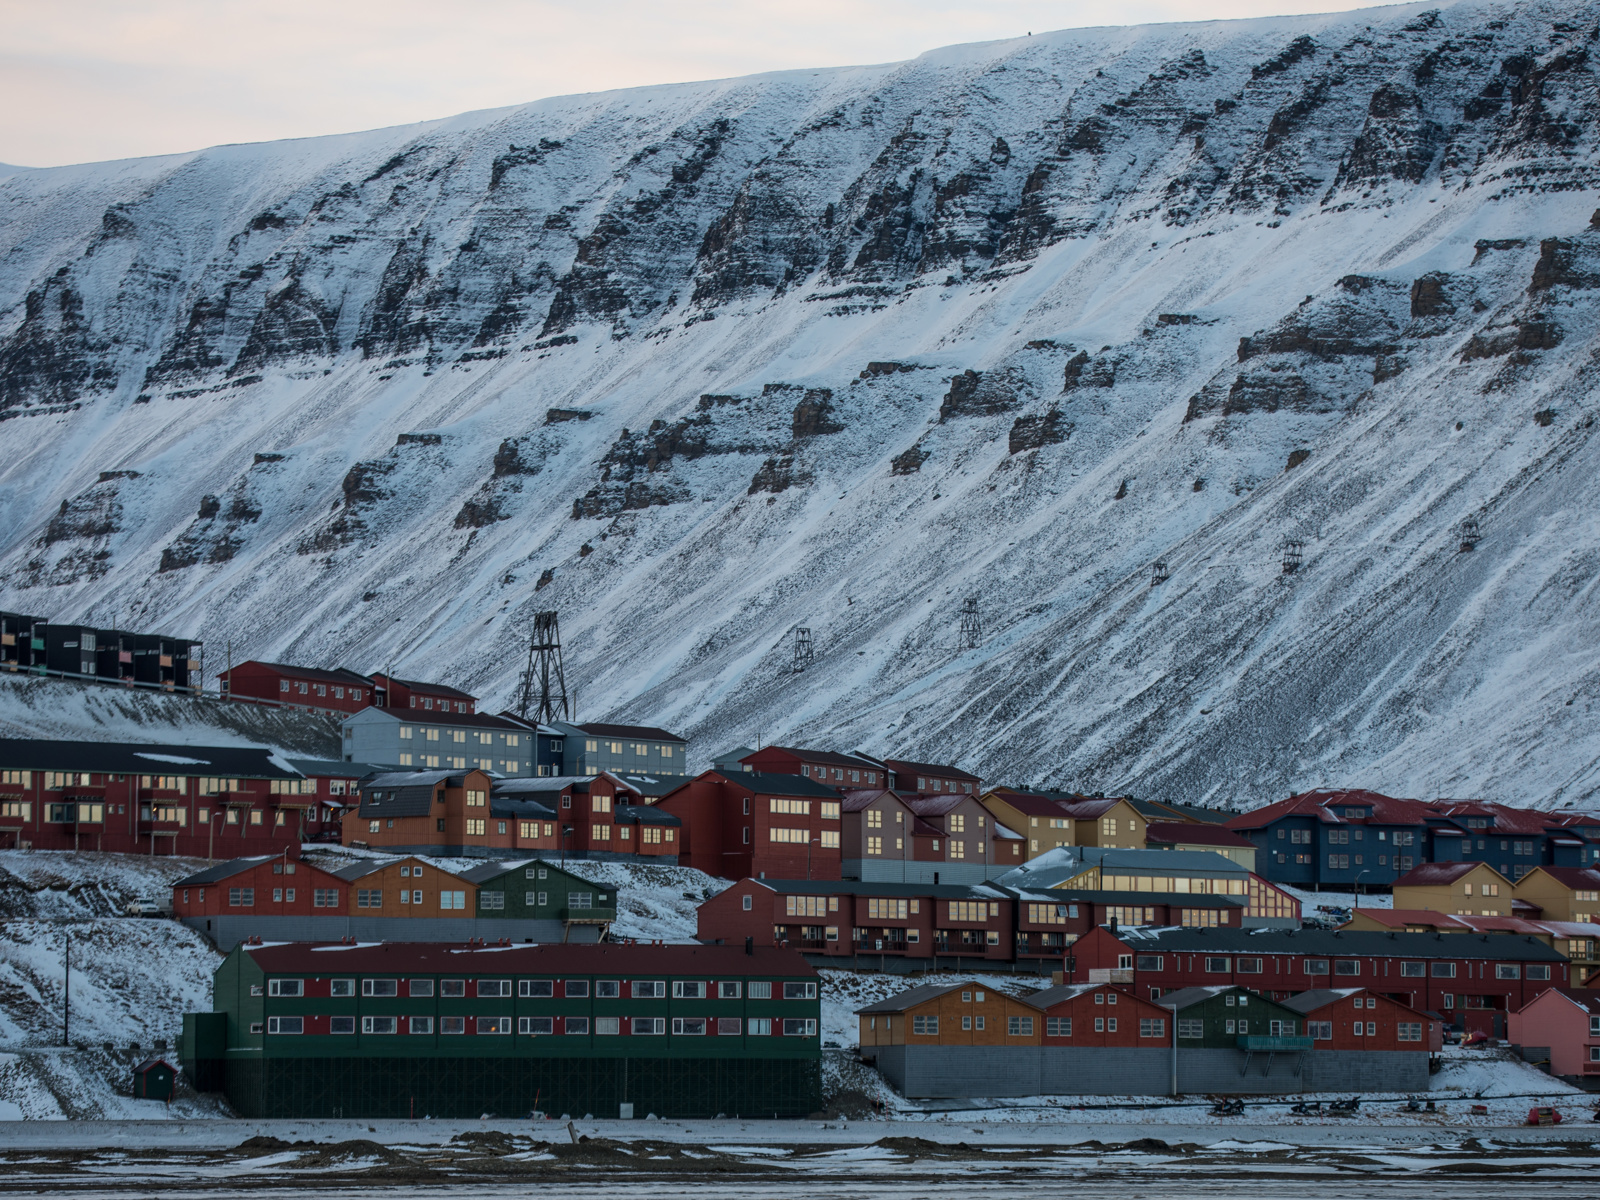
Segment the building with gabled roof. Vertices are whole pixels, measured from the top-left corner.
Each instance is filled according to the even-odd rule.
[[[1148,823],[1145,832],[1146,847],[1150,849],[1168,849],[1215,852],[1238,863],[1254,873],[1257,851],[1253,842],[1220,824],[1208,824],[1160,821]]]
[[[839,879],[841,871],[841,798],[838,791],[822,783],[794,774],[712,770],[690,779],[655,803],[682,821],[681,863],[724,878],[771,875],[776,878]]]
[[[889,773],[889,787],[901,792],[931,793],[935,795],[957,793],[976,796],[982,794],[981,778],[953,766],[930,764],[909,760],[886,758],[878,761]]]
[[[659,727],[597,722],[555,722],[549,727],[562,735],[562,774],[574,776],[594,775],[606,772],[621,775],[635,774],[656,777],[676,777],[680,783],[687,777],[687,740]]]
[[[324,712],[353,713],[375,703],[372,681],[357,672],[342,668],[326,669],[255,660],[251,660],[230,667],[217,675],[223,699],[311,709]]]
[[[537,732],[533,727],[517,720],[485,714],[369,707],[346,718],[341,724],[342,756],[350,761],[392,763],[404,768],[463,771],[473,769],[508,777],[532,777]]]
[[[861,756],[783,746],[767,746],[740,757],[739,761],[745,768],[758,772],[797,774],[840,790],[887,788],[888,771],[883,765]]]
[[[1510,917],[1512,912],[1513,884],[1488,865],[1480,862],[1442,862],[1420,864],[1393,882],[1393,900],[1396,907],[1404,909],[1432,909],[1439,912],[1487,917]]]
[[[1593,988],[1554,987],[1544,991],[1510,1014],[1507,1036],[1529,1062],[1548,1064],[1549,1073],[1592,1088],[1592,1081],[1600,1078],[1600,991]]]

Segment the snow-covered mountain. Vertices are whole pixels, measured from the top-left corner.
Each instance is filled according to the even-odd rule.
[[[562,98],[411,127],[6,175],[0,198],[0,607],[203,636],[213,671],[224,653],[396,670],[511,699],[533,611],[557,608],[584,718],[647,719],[691,735],[699,758],[758,737],[962,762],[991,776],[1183,799],[1252,803],[1315,784],[1360,783],[1401,793],[1580,803],[1600,790],[1595,396],[1600,256],[1596,3],[1409,5],[1319,17],[1075,31],[933,52],[913,61]],[[791,672],[794,628],[813,631],[814,664]],[[967,598],[977,598],[981,635],[957,636]],[[1290,542],[1305,543],[1298,572],[1281,568]]]

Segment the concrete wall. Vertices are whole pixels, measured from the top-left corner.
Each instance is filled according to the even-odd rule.
[[[597,942],[600,926],[582,925],[565,926],[561,921],[545,919],[408,918],[388,917],[223,915],[183,917],[181,921],[213,941],[224,952],[253,935],[268,941],[336,941],[351,935],[359,941],[464,942],[474,937],[493,942],[505,937],[519,943]]]
[[[1017,1097],[1035,1095],[1171,1095],[1171,1048],[921,1046],[862,1047],[892,1086],[909,1098]],[[1428,1085],[1427,1054],[1418,1052],[1316,1052],[1268,1055],[1228,1049],[1183,1049],[1178,1052],[1179,1093],[1267,1095],[1307,1092],[1427,1091]]]

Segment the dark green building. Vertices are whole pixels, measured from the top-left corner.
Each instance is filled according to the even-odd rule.
[[[213,1013],[185,1015],[182,1064],[192,1080],[219,1083],[240,1115],[255,1117],[524,1117],[533,1111],[604,1116],[804,1116],[821,1107],[818,975],[797,952],[780,949],[690,945],[456,945],[440,943],[238,945],[213,976]]]
[[[1253,1052],[1304,1052],[1313,1048],[1301,1013],[1237,985],[1182,988],[1159,997],[1154,1003],[1174,1010],[1177,1044],[1180,1049],[1238,1049]]]
[[[562,941],[597,940],[599,933],[616,919],[617,892],[604,884],[597,884],[548,861],[538,860],[509,866],[493,862],[458,872],[460,878],[476,885],[476,914],[479,919],[536,920],[559,922],[563,927]],[[573,926],[580,927],[576,937]]]

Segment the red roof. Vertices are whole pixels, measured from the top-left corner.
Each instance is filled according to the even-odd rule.
[[[1579,868],[1548,866],[1536,868],[1567,888],[1589,890],[1600,889],[1600,870],[1592,868]]]
[[[371,679],[345,668],[323,669],[255,660],[235,664],[230,670],[246,674],[259,669],[270,674],[298,679],[315,680],[345,685],[371,686]],[[216,676],[220,679],[227,679],[230,671],[225,669]]]
[[[1160,822],[1147,825],[1146,842],[1158,842],[1195,845],[1212,845],[1229,847],[1254,848],[1254,843],[1223,826],[1174,822]]]
[[[1363,789],[1329,790],[1323,789],[1290,797],[1229,820],[1227,826],[1235,830],[1259,829],[1285,817],[1294,816],[1311,817],[1325,824],[1368,823],[1394,825],[1424,825],[1429,816],[1436,815],[1429,806],[1416,800],[1394,798]],[[1363,808],[1363,817],[1347,818],[1342,810],[1348,807]]]
[[[865,810],[874,802],[884,796],[888,796],[898,801],[902,800],[897,794],[886,789],[852,789],[841,792],[841,811],[846,812],[857,812]]]
[[[798,952],[774,947],[753,947],[753,956],[738,946],[602,944],[559,944],[484,946],[467,944],[386,942],[351,945],[336,943],[282,943],[240,947],[268,974],[409,973],[524,974],[734,975],[816,976],[816,972]]]
[[[877,764],[858,757],[827,751],[817,751],[792,747],[769,745],[740,759],[740,763],[749,763],[753,759],[770,752],[777,752],[801,761],[858,769],[862,768],[882,770]]]
[[[1483,867],[1497,875],[1487,864],[1476,862],[1422,863],[1394,881],[1393,887],[1436,886],[1454,883],[1476,868]]]
[[[1008,792],[1002,792],[997,795],[1000,801],[1011,806],[1023,814],[1037,816],[1061,817],[1067,815],[1063,808],[1063,802],[1045,796]]]
[[[958,808],[963,801],[974,798],[966,793],[958,795],[916,795],[901,797],[906,806],[919,817],[928,818],[939,818]]]

